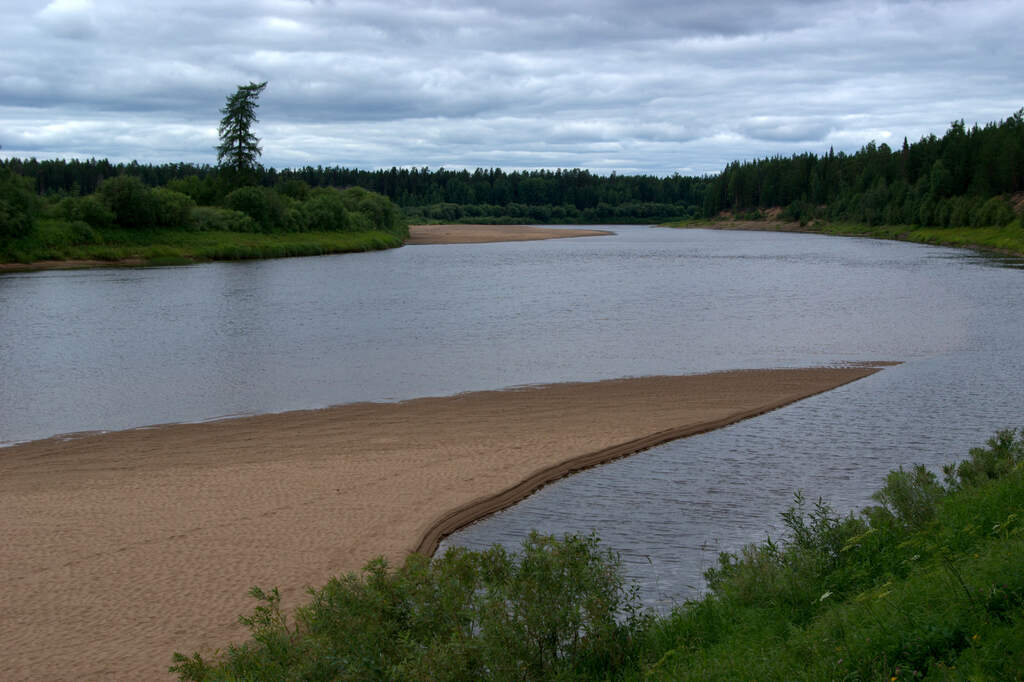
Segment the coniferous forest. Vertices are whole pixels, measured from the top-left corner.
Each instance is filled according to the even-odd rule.
[[[861,226],[915,226],[921,228],[1002,228],[1018,224],[1024,202],[1024,108],[1001,121],[967,127],[963,120],[953,122],[942,138],[932,135],[895,147],[871,142],[856,152],[803,153],[731,163],[718,174],[701,176],[601,175],[583,169],[506,172],[498,168],[471,171],[411,167],[370,170],[323,166],[278,170],[255,165],[243,185],[223,166],[171,163],[164,164],[114,163],[104,159],[45,160],[12,158],[0,160],[0,236],[6,241],[21,238],[22,250],[0,243],[0,257],[29,260],[43,252],[30,248],[32,231],[50,231],[49,241],[65,243],[99,238],[94,231],[107,229],[301,233],[331,229],[336,218],[350,231],[376,224],[373,211],[379,212],[388,232],[401,236],[395,205],[409,222],[562,223],[644,223],[714,218],[725,215],[754,221],[769,215],[802,224],[843,223]],[[365,218],[345,217],[363,205]],[[354,187],[374,194],[352,194]]]

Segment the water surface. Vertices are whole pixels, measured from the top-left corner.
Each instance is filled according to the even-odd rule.
[[[112,429],[314,407],[364,400],[393,400],[538,383],[749,368],[828,365],[893,359],[905,363],[853,384],[721,431],[678,441],[552,485],[518,506],[455,535],[450,541],[477,546],[499,541],[516,545],[525,531],[596,532],[624,555],[630,575],[641,582],[648,602],[668,605],[700,590],[700,572],[722,550],[778,532],[778,515],[799,487],[844,509],[860,507],[891,467],[920,461],[934,467],[959,458],[1001,426],[1019,426],[1024,397],[1024,276],[1019,259],[990,259],[967,251],[873,240],[795,234],[661,229],[621,226],[615,236],[496,244],[414,246],[386,252],[178,267],[57,271],[0,275],[0,444],[77,431]]]

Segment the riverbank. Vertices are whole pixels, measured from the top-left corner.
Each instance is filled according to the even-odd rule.
[[[514,557],[498,546],[477,552],[455,549],[429,561],[416,555],[391,570],[379,563],[314,590],[292,626],[280,616],[276,591],[252,593],[261,600],[249,617],[252,639],[212,659],[199,654],[177,657],[180,680],[378,679],[382,670],[397,671],[396,679],[663,680],[1019,680],[1024,666],[1024,537],[1021,525],[1024,495],[1024,433],[1003,429],[959,463],[943,467],[943,482],[925,466],[890,471],[872,497],[879,504],[855,514],[839,514],[820,498],[812,507],[801,493],[781,516],[786,532],[720,556],[717,566],[707,570],[708,593],[678,605],[666,616],[638,613],[636,600],[622,578],[621,561],[613,550],[600,547],[596,537],[528,535]]]
[[[721,219],[717,220],[691,220],[663,223],[663,227],[790,232],[875,238],[951,247],[971,249],[1015,257],[1024,257],[1024,229],[1013,224],[1004,228],[983,227],[941,228],[924,228],[908,226],[873,226],[842,223],[825,223],[813,222],[806,225],[774,219],[762,220],[743,220]]]
[[[481,243],[515,241],[525,241],[592,236],[611,235],[615,233],[605,230],[548,228],[525,225],[452,224],[410,225],[410,237],[405,241],[407,245]]]
[[[0,533],[8,549],[0,573],[9,594],[0,621],[0,634],[8,644],[6,670],[11,679],[157,679],[165,675],[173,650],[209,652],[246,636],[236,617],[250,609],[249,586],[279,586],[288,609],[303,600],[306,587],[323,585],[330,576],[357,569],[378,554],[396,562],[414,549],[429,550],[442,533],[520,498],[545,480],[681,436],[723,426],[872,374],[875,366],[726,372],[706,375],[612,380],[474,393],[385,404],[351,404],[326,409],[42,440],[0,450]]]
[[[554,239],[615,234],[605,230],[543,228],[524,225],[418,225],[409,227],[410,237],[404,241],[394,235],[378,231],[357,233],[317,232],[274,234],[249,233],[160,231],[141,235],[132,243],[112,245],[83,245],[52,247],[27,257],[25,262],[0,262],[0,273],[42,270],[177,265],[223,260],[239,260],[322,255],[396,248],[404,245],[481,243]]]
[[[219,231],[196,232],[164,230],[135,234],[120,230],[105,240],[102,230],[96,230],[100,243],[80,245],[59,244],[46,246],[22,254],[24,262],[0,262],[0,273],[25,271],[98,267],[180,265],[210,261],[292,257],[368,251],[400,247],[402,243],[402,237],[381,231],[355,232],[246,233]]]

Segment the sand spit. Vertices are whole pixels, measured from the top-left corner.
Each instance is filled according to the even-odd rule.
[[[484,243],[490,242],[525,241],[590,236],[611,235],[615,232],[604,230],[557,228],[547,228],[522,225],[489,225],[467,224],[451,224],[447,225],[410,225],[410,236],[406,245],[435,244]]]
[[[287,606],[302,603],[305,587],[322,585],[331,575],[360,568],[368,559],[381,554],[396,562],[415,549],[431,551],[441,535],[519,499],[537,487],[566,473],[688,434],[713,429],[870,375],[875,367],[744,371],[561,384],[383,404],[359,403],[324,409],[43,440],[0,449],[0,584],[5,585],[0,630],[5,652],[5,680],[166,679],[172,651],[211,651],[246,636],[236,617],[253,606],[246,593],[250,585],[279,586]]]

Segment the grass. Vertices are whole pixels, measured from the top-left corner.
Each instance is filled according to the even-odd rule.
[[[381,231],[351,232],[249,233],[219,231],[202,232],[167,230],[130,231],[121,229],[93,229],[84,224],[55,219],[37,220],[36,229],[29,236],[0,245],[0,261],[27,264],[45,260],[140,261],[149,265],[175,265],[214,260],[234,260],[306,256],[385,249],[401,246],[403,241],[400,237]]]
[[[241,621],[253,632],[250,642],[231,646],[215,660],[176,654],[173,670],[184,680],[490,679],[495,680],[601,679],[630,680],[1024,680],[1024,432],[1002,431],[956,466],[945,467],[943,481],[923,467],[892,471],[873,498],[879,503],[856,515],[838,516],[821,500],[811,504],[800,493],[783,517],[786,536],[721,555],[718,567],[707,572],[709,593],[660,618],[637,611],[635,590],[623,584],[616,555],[599,548],[596,538],[530,536],[515,557],[498,546],[482,552],[454,549],[432,561],[415,555],[395,571],[377,559],[359,575],[347,574],[314,591],[291,625],[280,611],[276,590],[252,590],[261,604]]]
[[[780,680],[1021,679],[1024,664],[1024,442],[1011,432],[1001,432],[957,469],[948,469],[945,487],[923,468],[891,473],[876,498],[884,504],[867,510],[859,517],[837,517],[820,504],[809,514],[798,505],[783,518],[790,533],[780,545],[769,542],[746,548],[739,557],[726,554],[719,569],[709,573],[711,594],[687,605],[648,629],[644,664],[620,676],[624,679],[703,680],[748,679]]]

